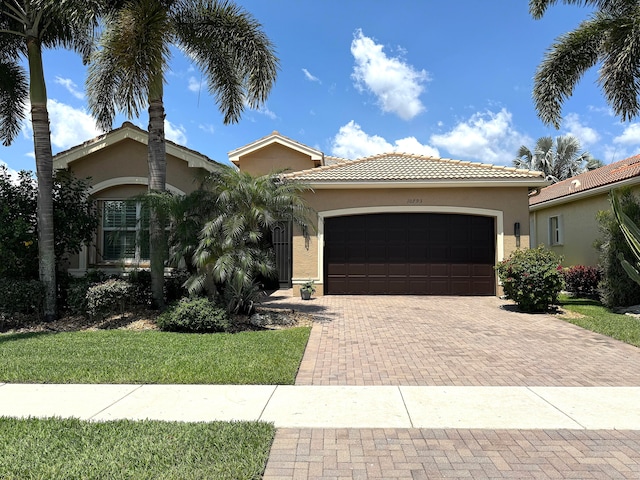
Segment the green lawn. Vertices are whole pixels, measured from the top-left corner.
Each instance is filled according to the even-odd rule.
[[[587,299],[573,298],[562,296],[560,300],[561,306],[567,310],[584,315],[582,318],[564,318],[564,320],[589,330],[606,335],[638,347],[640,347],[640,319],[634,317],[613,313],[596,301]]]
[[[189,423],[146,421],[87,422],[74,419],[36,419],[20,420],[0,417],[0,478],[13,480],[40,479],[224,479],[258,479],[262,476],[275,430],[271,424],[253,422],[235,422]]]
[[[301,327],[291,329],[230,334],[192,334],[151,331],[133,331],[115,330],[50,333],[0,334],[0,382],[25,383],[112,383],[179,384],[293,384],[311,328]]]

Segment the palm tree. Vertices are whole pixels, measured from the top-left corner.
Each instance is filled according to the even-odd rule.
[[[170,45],[178,46],[200,69],[206,78],[209,92],[214,96],[223,114],[225,124],[237,122],[245,107],[256,108],[263,104],[275,81],[278,65],[272,44],[261,30],[261,26],[246,12],[231,2],[214,0],[129,0],[109,15],[100,42],[100,48],[90,66],[87,82],[89,107],[103,129],[110,129],[117,111],[124,111],[128,117],[138,116],[142,108],[148,105],[149,123],[148,163],[149,167],[149,192],[163,192],[166,184],[166,169],[163,91],[170,58]],[[153,298],[158,308],[163,306],[162,290],[165,258],[163,228],[152,208],[150,232],[152,287]]]
[[[295,181],[283,179],[279,172],[259,177],[253,177],[232,167],[225,166],[208,178],[201,189],[176,201],[171,211],[172,221],[171,236],[172,264],[191,267],[192,276],[188,285],[192,294],[206,289],[209,294],[222,295],[230,311],[251,309],[250,299],[259,291],[258,277],[271,278],[276,272],[271,240],[271,230],[282,222],[291,222],[308,236],[310,209],[300,194],[309,187]]]
[[[38,187],[37,211],[39,270],[39,276],[45,287],[44,318],[51,321],[56,315],[56,286],[53,217],[53,169],[46,87],[43,67],[42,54],[44,48],[66,48],[80,53],[84,60],[88,59],[92,44],[92,35],[100,10],[100,2],[96,0],[1,0],[0,5],[0,138],[5,145],[9,145],[15,138],[26,115],[25,106],[30,103]],[[20,61],[21,57],[27,61],[26,68]]]
[[[231,2],[214,0],[130,0],[107,17],[105,29],[101,37],[100,48],[90,65],[87,81],[89,106],[102,128],[110,129],[117,111],[124,111],[128,117],[137,116],[146,105],[149,115],[149,192],[163,192],[166,184],[166,168],[163,95],[166,74],[169,66],[171,44],[177,46],[200,68],[206,78],[209,91],[215,98],[223,114],[225,124],[237,122],[245,107],[257,108],[264,103],[275,81],[278,63],[272,44],[262,31],[260,25],[246,12]],[[164,231],[153,208],[149,230],[150,238],[152,293],[156,306],[163,307],[162,289],[164,278]]]
[[[554,138],[549,136],[538,139],[532,152],[527,146],[521,146],[513,163],[514,167],[542,171],[547,179],[556,182],[572,177],[602,162],[592,158],[588,152],[582,150],[579,140],[571,134]]]
[[[640,23],[640,2],[633,0],[563,0],[563,3],[595,7],[596,11],[574,30],[558,37],[545,55],[535,74],[533,94],[536,109],[543,122],[559,128],[561,120],[561,111],[564,101],[572,95],[575,87],[586,71],[597,64],[601,64],[598,82],[608,103],[616,114],[624,121],[630,120],[640,114],[640,103],[638,99],[640,92],[640,56],[637,46]],[[559,0],[530,0],[529,5],[530,12],[535,19],[541,18],[549,7]]]

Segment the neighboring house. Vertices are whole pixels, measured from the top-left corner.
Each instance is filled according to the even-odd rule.
[[[69,169],[79,178],[90,178],[90,194],[97,200],[101,221],[94,244],[83,248],[79,255],[69,258],[69,272],[76,275],[85,273],[89,269],[98,268],[107,271],[121,271],[124,266],[149,267],[148,242],[148,226],[146,215],[140,204],[133,204],[124,200],[145,193],[148,187],[148,168],[147,155],[148,133],[126,121],[121,127],[58,154],[54,158],[54,169]],[[180,194],[190,193],[199,186],[198,179],[217,168],[219,164],[199,153],[166,140],[167,164],[167,190]]]
[[[293,286],[296,295],[302,283],[314,279],[318,294],[392,294],[495,295],[501,293],[493,266],[518,247],[529,245],[528,200],[530,191],[548,185],[541,173],[507,167],[415,155],[395,153],[352,160],[326,156],[320,151],[275,132],[229,153],[229,160],[240,169],[256,176],[287,168],[286,178],[297,179],[312,188],[303,195],[316,213],[309,239],[287,227],[274,233],[280,281]],[[122,128],[56,156],[56,168],[70,166],[79,177],[103,172],[99,184],[111,181],[109,189],[93,190],[101,201],[121,200],[144,189],[144,183],[138,183],[134,191],[121,178],[146,179],[146,132],[126,123]],[[169,174],[167,179],[180,182],[172,187],[186,193],[196,187],[188,179],[198,171],[214,168],[216,164],[200,154],[167,142],[168,157],[181,175]],[[87,248],[85,263],[79,262],[76,268],[102,267],[105,260]],[[103,226],[97,240],[98,248],[109,234],[111,210],[104,206]],[[117,162],[118,169],[112,171],[109,166],[116,154],[128,162]],[[133,140],[118,131],[123,129],[135,136]],[[127,174],[128,168],[137,168],[136,174]],[[96,143],[105,145],[100,150],[93,147]]]
[[[577,265],[597,266],[598,262],[598,253],[593,243],[600,237],[599,226],[596,216],[599,211],[611,209],[608,196],[612,189],[628,185],[635,190],[640,188],[640,155],[631,157],[576,176],[542,189],[538,195],[531,196],[529,200],[530,212],[531,246],[545,245],[563,258],[563,264],[568,266]]]

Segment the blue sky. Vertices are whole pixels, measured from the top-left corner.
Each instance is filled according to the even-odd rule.
[[[247,110],[238,124],[225,126],[213,98],[199,85],[203,77],[179,51],[174,49],[165,92],[166,137],[221,162],[228,162],[227,152],[275,131],[334,156],[355,158],[393,150],[488,163],[509,165],[522,144],[532,148],[537,137],[573,133],[595,157],[609,163],[640,152],[640,120],[622,123],[610,112],[596,83],[597,70],[588,73],[564,107],[562,128],[558,131],[543,125],[536,115],[531,98],[532,78],[544,52],[557,36],[576,27],[590,13],[585,8],[559,5],[552,7],[541,21],[530,18],[527,0],[461,0],[451,1],[395,0],[304,1],[300,0],[246,0],[237,2],[254,15],[277,48],[281,68],[276,85],[262,110]],[[85,70],[77,56],[68,52],[46,51],[45,61],[54,154],[100,134],[87,112],[84,92]],[[0,160],[14,170],[35,169],[30,125],[26,125],[11,147],[0,147]],[[147,124],[146,114],[130,121],[144,128]],[[118,127],[126,118],[119,116],[113,127]]]

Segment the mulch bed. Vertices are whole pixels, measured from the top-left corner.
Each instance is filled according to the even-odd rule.
[[[0,312],[0,333],[68,332],[73,331],[89,331],[115,329],[142,331],[143,330],[160,330],[154,322],[160,312],[141,308],[113,316],[93,319],[78,315],[66,315],[53,322],[43,322],[37,316],[31,315],[14,314],[8,317]],[[257,316],[236,315],[232,316],[232,332],[270,330],[289,328],[300,326],[311,326],[313,322],[313,316],[291,310],[265,308],[256,308]]]

